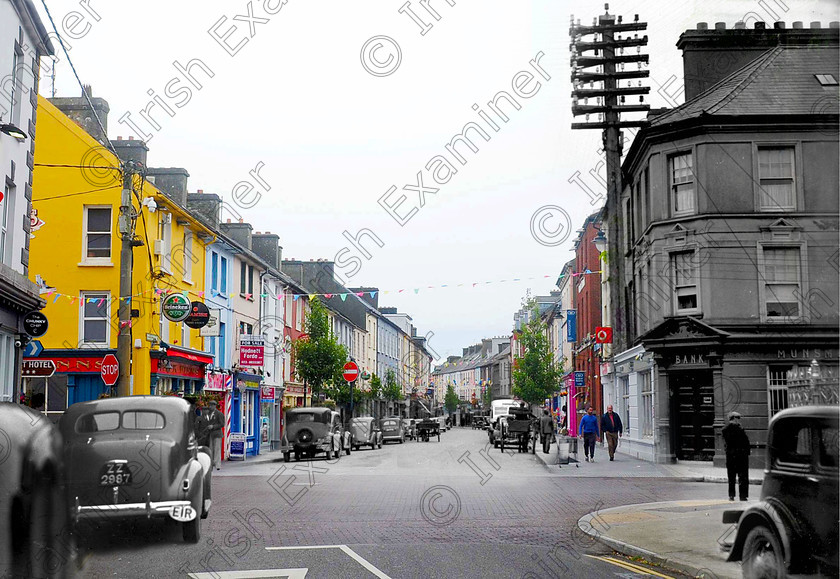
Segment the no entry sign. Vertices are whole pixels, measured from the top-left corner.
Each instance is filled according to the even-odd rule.
[[[105,384],[110,387],[115,385],[118,379],[119,373],[119,364],[117,358],[112,354],[108,354],[102,359],[101,376]]]
[[[356,380],[359,374],[359,368],[356,363],[351,361],[346,363],[343,368],[343,378],[348,382],[352,382]]]

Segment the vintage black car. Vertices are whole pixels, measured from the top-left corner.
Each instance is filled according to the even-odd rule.
[[[396,441],[403,444],[406,436],[403,423],[401,418],[397,416],[382,418],[380,424],[383,436],[383,442]]]
[[[723,523],[737,522],[737,533],[730,550],[729,561],[742,561],[743,577],[784,577],[789,573],[818,573],[838,576],[838,485],[840,408],[811,406],[785,410],[774,416],[768,427],[767,459],[760,501],[745,510],[725,511]]]
[[[64,455],[71,512],[76,529],[84,529],[83,521],[137,517],[168,517],[182,524],[182,533],[185,541],[195,543],[200,539],[201,519],[207,517],[211,504],[211,485],[212,467],[209,449],[197,445],[194,429],[195,413],[184,399],[171,396],[134,396],[78,403],[70,406],[58,422],[64,442]]]
[[[72,576],[76,568],[75,547],[69,524],[69,511],[63,483],[64,473],[61,439],[57,429],[42,413],[17,404],[0,402],[0,577],[59,577]]]
[[[352,439],[350,432],[345,432],[342,423],[340,414],[325,407],[299,407],[288,409],[285,414],[285,426],[280,448],[285,462],[290,462],[292,452],[296,460],[300,461],[303,457],[312,458],[319,453],[325,453],[328,459],[332,457],[339,459],[342,449],[349,455],[351,451]]]
[[[353,449],[357,450],[364,445],[369,445],[371,449],[382,448],[382,433],[375,418],[371,417],[357,417],[352,419],[349,430],[352,436]]]

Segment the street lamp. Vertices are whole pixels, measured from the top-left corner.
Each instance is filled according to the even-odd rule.
[[[15,125],[10,123],[0,124],[0,133],[3,133],[13,137],[14,138],[21,141],[25,140],[28,136],[23,130],[19,128]]]
[[[603,231],[599,230],[597,235],[592,240],[596,248],[600,254],[607,250],[607,239]]]

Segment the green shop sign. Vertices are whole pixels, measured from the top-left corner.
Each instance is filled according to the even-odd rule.
[[[191,311],[191,301],[181,294],[176,293],[168,296],[164,299],[162,306],[162,312],[165,317],[171,321],[176,322],[182,322],[188,317]]]

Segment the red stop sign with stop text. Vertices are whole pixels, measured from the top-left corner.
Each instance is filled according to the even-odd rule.
[[[119,363],[116,357],[112,354],[108,354],[102,359],[101,376],[105,384],[110,387],[115,385],[119,376]]]

